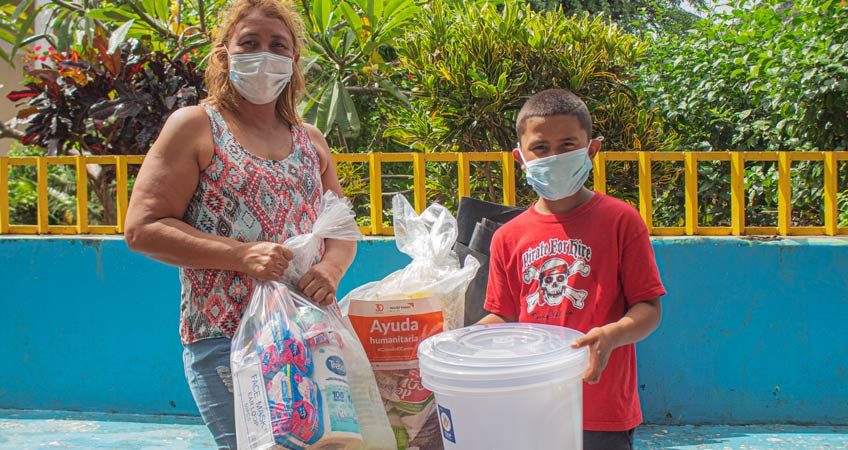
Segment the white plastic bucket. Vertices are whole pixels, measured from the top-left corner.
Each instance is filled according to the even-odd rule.
[[[582,450],[582,376],[588,365],[587,349],[571,349],[570,344],[584,334],[574,330],[555,326],[523,323],[519,324],[477,325],[438,334],[421,343],[418,352],[423,386],[435,393],[445,450]]]

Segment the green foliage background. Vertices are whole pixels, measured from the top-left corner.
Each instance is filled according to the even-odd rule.
[[[719,11],[708,10],[704,2],[659,1],[577,0],[473,0],[302,0],[295,3],[306,19],[308,52],[302,60],[309,87],[300,111],[323,130],[335,152],[394,151],[432,152],[509,150],[516,139],[513,128],[514,115],[527,96],[550,87],[570,88],[584,98],[594,115],[596,134],[606,136],[605,150],[689,151],[694,150],[846,150],[848,141],[848,8],[845,1],[734,0]],[[56,47],[50,55],[77,53],[96,67],[128,47],[139,46],[168,55],[167,59],[203,68],[223,0],[179,2],[175,0],[47,1],[39,7],[32,0],[0,5],[0,37],[11,49],[0,56],[11,62],[16,52],[27,52],[30,62],[45,56],[33,49],[39,41]],[[698,171],[701,225],[721,225],[729,223],[729,163],[702,163]],[[773,225],[776,221],[776,166],[772,163],[749,163],[746,170],[748,224]],[[821,224],[822,163],[793,164],[793,223],[805,225]],[[655,219],[656,225],[682,225],[683,216],[682,163],[654,163]],[[346,192],[354,199],[362,224],[369,223],[368,180],[365,164],[341,164],[339,172]],[[431,162],[427,182],[429,199],[455,207],[456,165]],[[638,200],[636,163],[616,162],[607,165],[608,192],[633,203]],[[499,164],[472,164],[472,191],[475,196],[501,201]],[[395,192],[412,193],[411,164],[385,164],[383,189],[387,198]],[[839,173],[840,222],[848,225],[848,175],[844,162]],[[104,137],[83,126],[61,136],[62,141],[98,144]],[[54,105],[19,100],[22,117],[51,108],[59,123],[69,123]],[[30,192],[25,181],[13,186],[21,220],[28,219]],[[139,115],[144,124],[163,123],[172,108],[166,105]],[[51,27],[38,35],[32,27],[38,12],[49,15]],[[97,110],[106,124],[122,118],[120,107]],[[35,131],[40,143],[60,138],[49,125]],[[118,101],[105,91],[88,103],[115,106]],[[72,82],[78,74],[56,67],[58,83]],[[519,180],[519,203],[528,204],[534,196]],[[52,195],[57,224],[64,216],[60,195]],[[128,99],[141,81],[131,77],[123,82],[130,90],[120,95]],[[40,76],[38,63],[23,68],[32,78]],[[108,41],[108,50],[90,51],[96,40]],[[86,153],[86,147],[73,145],[63,151]],[[99,181],[105,190],[111,181]]]

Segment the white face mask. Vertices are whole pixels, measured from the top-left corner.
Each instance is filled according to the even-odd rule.
[[[276,101],[291,79],[293,71],[293,60],[287,57],[266,52],[238,54],[229,56],[229,77],[237,91],[248,101],[253,104],[262,105]]]
[[[589,146],[576,150],[527,162],[524,158],[519,142],[518,146],[519,154],[525,167],[525,177],[528,184],[543,198],[554,201],[569,197],[575,194],[583,187],[593,168],[592,161],[589,155]],[[603,136],[593,140],[603,141]]]

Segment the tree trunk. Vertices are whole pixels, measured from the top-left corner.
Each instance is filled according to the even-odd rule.
[[[117,224],[117,216],[115,200],[113,197],[111,188],[111,172],[95,165],[88,165],[87,170],[89,175],[89,179],[92,189],[103,207],[103,211],[102,224],[107,225]]]
[[[489,161],[484,164],[484,172],[487,180],[487,184],[490,197],[492,202],[498,202],[498,198],[495,189],[494,181],[491,166],[493,162]],[[505,203],[505,199],[503,199],[500,203]]]

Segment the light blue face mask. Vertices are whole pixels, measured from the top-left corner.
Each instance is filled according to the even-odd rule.
[[[556,201],[576,194],[585,183],[592,171],[593,165],[588,153],[589,146],[580,149],[571,151],[561,154],[538,159],[528,162],[524,158],[519,145],[519,154],[525,167],[526,182],[542,197],[548,200]]]

